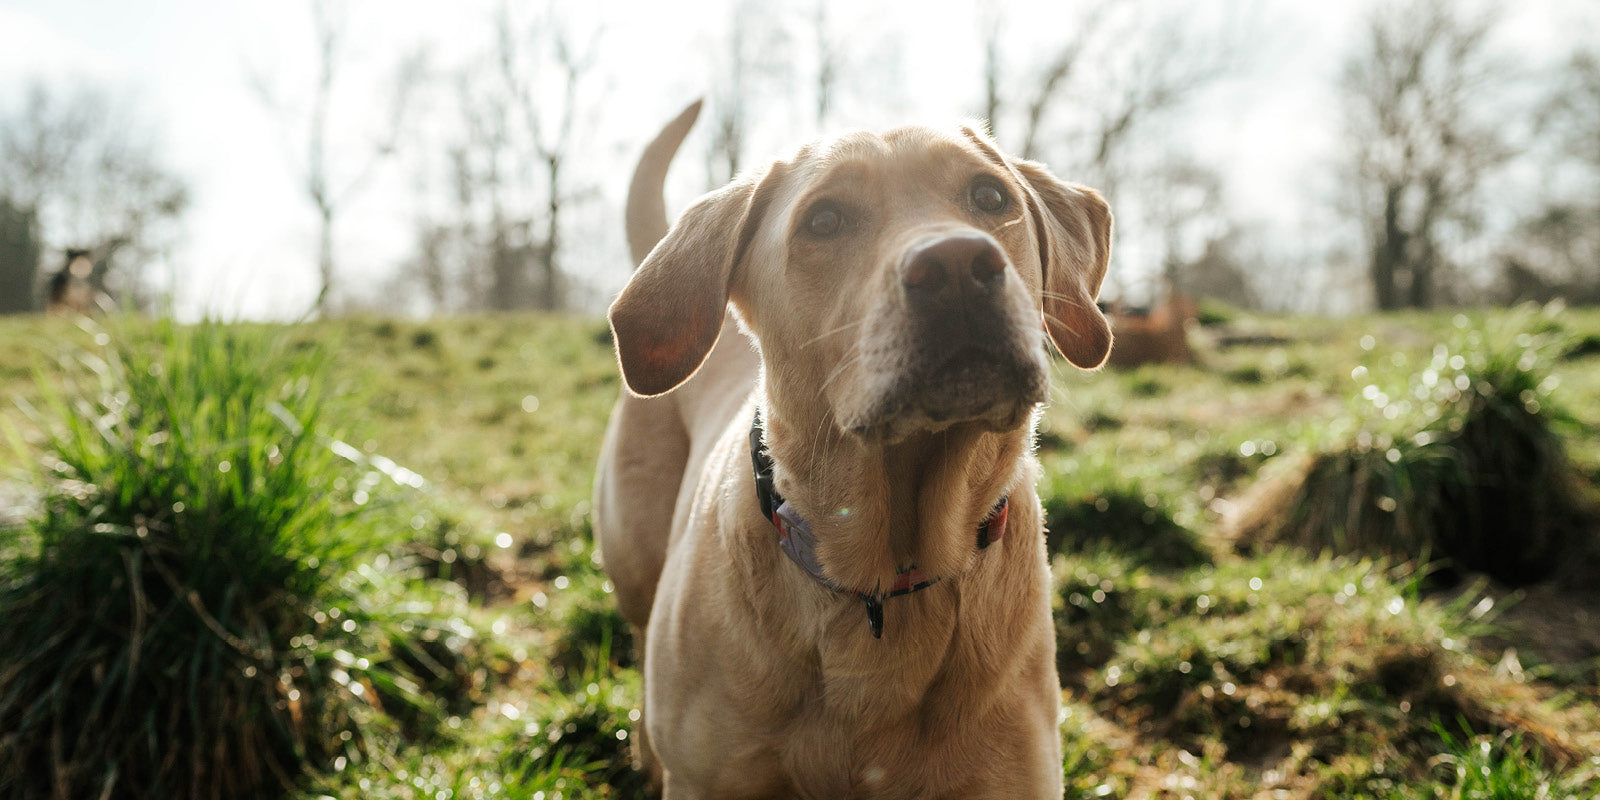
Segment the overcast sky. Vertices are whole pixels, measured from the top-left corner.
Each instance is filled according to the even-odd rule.
[[[294,181],[291,133],[249,89],[251,74],[261,75],[288,98],[305,91],[311,76],[311,27],[306,2],[227,0],[0,0],[0,104],[12,103],[30,79],[89,80],[108,87],[163,133],[168,161],[195,189],[182,245],[156,273],[178,276],[180,308],[190,317],[204,310],[231,316],[295,316],[314,295],[315,219]],[[1225,4],[1260,43],[1244,72],[1210,91],[1179,133],[1191,140],[1201,160],[1228,176],[1233,203],[1243,217],[1291,227],[1302,224],[1325,203],[1327,163],[1337,156],[1337,120],[1331,86],[1362,4],[1261,0]],[[727,15],[727,1],[664,2],[578,3],[604,19],[601,66],[592,90],[606,92],[587,164],[605,199],[587,210],[590,226],[610,225],[636,151],[660,123],[709,84],[714,40]],[[866,52],[883,43],[882,29],[901,29],[899,85],[904,101],[892,107],[857,107],[844,122],[875,126],[897,121],[948,122],[976,112],[980,95],[975,0],[942,0],[913,4],[850,0],[829,7],[851,33],[847,46]],[[406,48],[427,46],[437,67],[448,68],[483,50],[494,0],[354,0],[350,14],[355,35],[344,97],[333,121],[352,142],[371,135],[372,103],[385,72]],[[356,281],[374,281],[402,259],[412,243],[411,223],[421,206],[415,175],[396,162],[355,199],[337,240],[340,262]],[[1504,40],[1536,56],[1560,56],[1573,41],[1595,33],[1592,0],[1537,0],[1511,13]],[[576,258],[606,290],[620,286],[627,269],[619,237],[596,234]],[[1058,2],[1004,4],[1017,41],[1050,39]],[[679,179],[673,200],[679,208],[697,188]],[[774,4],[809,9],[814,0]],[[876,77],[857,73],[844,75],[845,82]]]

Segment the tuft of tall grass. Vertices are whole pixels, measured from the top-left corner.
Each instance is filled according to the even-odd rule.
[[[13,451],[42,465],[39,513],[0,543],[0,797],[278,797],[305,769],[336,770],[363,756],[379,738],[401,733],[424,735],[449,704],[467,702],[485,680],[479,635],[459,613],[464,599],[442,586],[422,587],[396,571],[382,554],[404,527],[385,524],[384,499],[395,482],[418,484],[417,476],[332,438],[322,354],[315,348],[294,347],[268,329],[207,323],[188,328],[164,322],[145,337],[101,335],[102,351],[76,353],[62,388],[40,373],[42,404],[31,409],[36,441],[10,430]]]
[[[1591,758],[1590,762],[1564,774],[1551,769],[1537,747],[1526,743],[1520,734],[1502,734],[1498,736],[1472,736],[1469,731],[1455,732],[1442,723],[1434,726],[1443,746],[1443,752],[1433,760],[1432,765],[1437,784],[1431,791],[1415,791],[1404,796],[1406,800],[1518,800],[1524,798],[1547,798],[1551,800],[1577,800],[1600,796],[1600,758]]]
[[[1103,547],[1122,552],[1155,569],[1181,570],[1208,562],[1212,556],[1198,535],[1177,521],[1169,500],[1141,486],[1139,480],[1121,474],[1112,460],[1080,458],[1068,460],[1061,469],[1048,474],[1042,489],[1047,548],[1052,553],[1081,553]]]
[[[1559,383],[1545,371],[1564,345],[1559,329],[1525,312],[1493,326],[1474,326],[1460,316],[1453,341],[1436,345],[1429,360],[1404,381],[1386,381],[1363,365],[1351,372],[1360,388],[1345,430],[1356,429],[1343,443],[1292,465],[1248,498],[1238,526],[1244,539],[1293,542],[1317,551],[1387,553],[1403,558],[1445,558],[1448,565],[1489,574],[1516,586],[1548,578],[1559,566],[1594,552],[1580,477],[1567,458],[1559,427],[1569,421],[1552,397]]]

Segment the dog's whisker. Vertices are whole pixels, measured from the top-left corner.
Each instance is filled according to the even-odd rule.
[[[1061,293],[1044,290],[1041,294],[1044,299],[1056,300],[1080,308],[1088,308],[1091,304],[1085,302],[1077,297]]]
[[[818,453],[824,442],[823,437],[826,433],[827,425],[831,418],[831,411],[819,415],[816,431],[812,435],[811,463],[815,464],[818,460]],[[831,496],[832,490],[829,484],[830,470],[813,470],[813,474],[821,476],[820,484],[826,496]]]
[[[833,336],[865,323],[866,319],[861,319],[840,326],[832,330],[821,333],[801,344],[801,349],[808,347],[817,342],[828,337]]]
[[[858,346],[853,348],[834,370],[831,371],[829,375],[823,382],[821,388],[825,389],[847,369],[862,360],[865,357]]]
[[[1057,326],[1070,330],[1075,330],[1076,326],[1061,319],[1052,314],[1045,312],[1042,317],[1048,322],[1053,323]]]

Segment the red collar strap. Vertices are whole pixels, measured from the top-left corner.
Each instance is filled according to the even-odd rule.
[[[775,488],[772,458],[763,443],[760,408],[756,409],[750,435],[751,453],[757,496],[763,515],[771,521],[779,536],[779,545],[783,552],[817,582],[833,591],[853,593],[865,603],[870,628],[874,638],[881,638],[883,625],[883,601],[888,598],[915,592],[937,583],[939,578],[929,577],[914,565],[898,568],[895,581],[888,591],[863,592],[843,587],[826,576],[815,554],[815,537],[809,525]],[[1008,497],[1002,496],[976,529],[976,545],[981,551],[1004,536],[1008,515]]]

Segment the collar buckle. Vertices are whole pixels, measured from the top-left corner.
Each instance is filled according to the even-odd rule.
[[[875,639],[881,639],[883,626],[883,611],[882,598],[872,595],[861,595],[866,607],[869,629]]]

